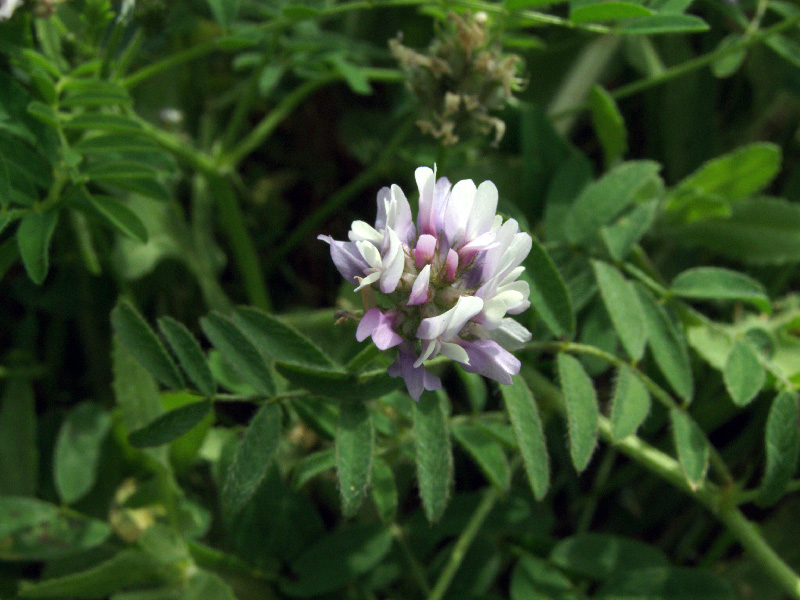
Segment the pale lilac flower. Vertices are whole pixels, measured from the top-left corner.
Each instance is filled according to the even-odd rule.
[[[9,19],[13,14],[17,8],[23,4],[24,0],[0,0],[0,21]]]
[[[495,186],[490,180],[477,186],[469,179],[452,184],[445,178],[436,179],[435,170],[421,166],[415,173],[420,195],[418,219],[414,223],[407,198],[397,185],[381,189],[378,194],[378,212],[374,227],[363,221],[353,222],[346,242],[333,240],[330,236],[318,236],[331,246],[331,256],[339,272],[359,290],[370,287],[379,307],[370,307],[360,321],[356,335],[359,342],[371,337],[378,348],[383,350],[398,346],[397,358],[388,370],[389,375],[403,378],[410,394],[416,401],[425,390],[441,389],[441,381],[424,367],[424,362],[440,354],[455,360],[466,370],[509,384],[520,369],[520,362],[509,352],[523,346],[532,336],[527,329],[506,315],[520,313],[530,305],[528,283],[518,279],[524,269],[521,265],[531,248],[532,238],[512,219],[505,221],[495,214],[499,195]]]

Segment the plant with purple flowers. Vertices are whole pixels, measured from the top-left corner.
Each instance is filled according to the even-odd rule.
[[[472,180],[463,180],[453,185],[444,177],[437,180],[435,170],[421,166],[415,173],[420,195],[418,219],[415,226],[407,198],[398,185],[381,189],[377,195],[378,212],[374,227],[362,221],[354,221],[348,236],[350,241],[337,241],[328,236],[318,237],[330,244],[333,261],[343,277],[357,286],[355,291],[365,291],[365,311],[355,335],[360,342],[371,336],[376,346],[382,351],[399,345],[396,361],[389,367],[389,375],[403,378],[412,397],[417,401],[424,390],[441,389],[440,379],[424,367],[424,362],[440,354],[455,360],[466,370],[509,384],[520,369],[520,362],[509,352],[519,348],[532,337],[530,332],[507,314],[519,314],[530,306],[528,282],[518,279],[524,268],[521,264],[531,248],[532,240],[529,234],[522,232],[514,219],[503,220],[496,212],[499,191],[490,180],[476,186]]]

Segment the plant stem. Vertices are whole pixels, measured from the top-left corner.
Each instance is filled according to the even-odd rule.
[[[234,148],[229,152],[221,157],[219,165],[220,172],[229,172],[234,171],[239,163],[263,143],[275,129],[295,108],[315,90],[338,78],[334,75],[330,75],[322,78],[304,82],[283,98],[281,102],[261,120],[245,138]]]
[[[426,576],[425,570],[413,554],[410,548],[403,529],[398,524],[392,524],[391,529],[392,534],[399,546],[401,553],[408,564],[412,575],[423,594],[428,595],[432,592]]]
[[[345,367],[348,372],[356,373],[360,371],[377,357],[380,351],[374,343],[368,342],[367,346],[365,347],[350,360]]]
[[[613,439],[610,421],[601,415],[599,422],[599,435],[607,443],[698,501],[718,518],[758,564],[795,600],[800,600],[800,578],[775,552],[766,542],[757,527],[744,516],[734,503],[735,497],[728,488],[720,488],[707,481],[702,482],[695,490],[688,483],[677,460],[654,448],[633,434],[617,442]],[[550,397],[559,398],[558,405],[563,411],[563,399],[559,390],[545,377],[533,369],[526,371],[527,378],[534,389]]]
[[[428,596],[428,600],[440,600],[444,597],[466,554],[484,522],[490,513],[499,497],[497,490],[492,486],[486,490],[483,498],[475,510],[469,521],[456,542],[445,566],[436,582],[432,591]]]
[[[249,303],[267,311],[271,310],[271,304],[268,295],[266,283],[258,257],[250,234],[247,229],[242,211],[232,183],[229,179],[218,175],[209,177],[209,188],[218,208],[218,215],[221,226],[228,238],[234,258],[241,273]]]
[[[746,37],[736,43],[721,47],[706,54],[666,69],[656,76],[645,78],[620,87],[610,92],[612,97],[619,99],[625,98],[650,88],[655,87],[708,65],[722,57],[745,49],[771,36],[789,29],[800,22],[800,13],[777,24]],[[558,120],[583,111],[588,108],[587,103],[579,103],[572,107],[551,115],[552,120]]]

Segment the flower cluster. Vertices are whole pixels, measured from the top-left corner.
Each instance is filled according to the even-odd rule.
[[[494,144],[500,143],[505,131],[505,123],[497,117],[490,116],[489,112],[503,107],[512,97],[513,92],[521,89],[523,81],[517,76],[522,61],[518,55],[502,55],[500,44],[491,38],[488,28],[488,16],[481,12],[474,15],[466,11],[462,16],[451,12],[439,31],[439,35],[425,52],[418,52],[403,45],[398,38],[389,42],[390,49],[406,75],[408,85],[419,100],[421,118],[416,122],[422,131],[440,140],[445,145],[453,145],[462,138],[494,133]]]
[[[378,212],[374,227],[361,220],[353,223],[346,242],[333,240],[330,236],[318,236],[330,245],[332,258],[340,274],[373,299],[357,327],[356,337],[360,342],[370,336],[381,351],[398,345],[398,355],[388,372],[393,377],[402,376],[412,397],[418,400],[423,390],[433,390],[441,388],[441,380],[426,369],[423,363],[441,353],[459,363],[466,370],[509,384],[520,368],[520,362],[508,351],[520,348],[531,336],[530,332],[506,314],[519,314],[530,305],[528,283],[518,279],[525,267],[520,266],[533,244],[530,235],[520,231],[517,221],[495,216],[499,192],[490,180],[477,186],[469,179],[451,185],[445,177],[437,181],[434,169],[419,167],[415,173],[420,195],[418,219],[414,224],[407,197],[397,185],[378,191]]]

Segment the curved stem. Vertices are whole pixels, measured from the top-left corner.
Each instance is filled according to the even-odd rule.
[[[435,584],[433,589],[428,597],[428,600],[440,600],[444,597],[468,550],[499,497],[499,493],[495,487],[491,486],[487,490],[472,516],[456,542],[445,566]]]
[[[599,422],[599,435],[607,443],[696,500],[716,516],[750,555],[784,590],[793,600],[800,600],[800,578],[766,542],[755,524],[749,521],[737,507],[734,502],[735,497],[728,488],[719,488],[706,480],[694,489],[687,481],[677,460],[656,449],[633,434],[621,440],[614,440],[610,420],[601,416]],[[563,409],[563,401],[560,390],[539,372],[529,368],[525,377],[536,392],[551,398],[559,398],[557,405]]]
[[[710,64],[722,57],[745,49],[773,35],[783,32],[800,22],[800,13],[777,24],[746,37],[736,43],[720,47],[713,51],[706,54],[666,69],[658,75],[642,79],[620,87],[610,92],[612,97],[616,99],[621,99],[662,84]],[[587,103],[581,103],[550,116],[554,121],[583,111],[588,108]]]

